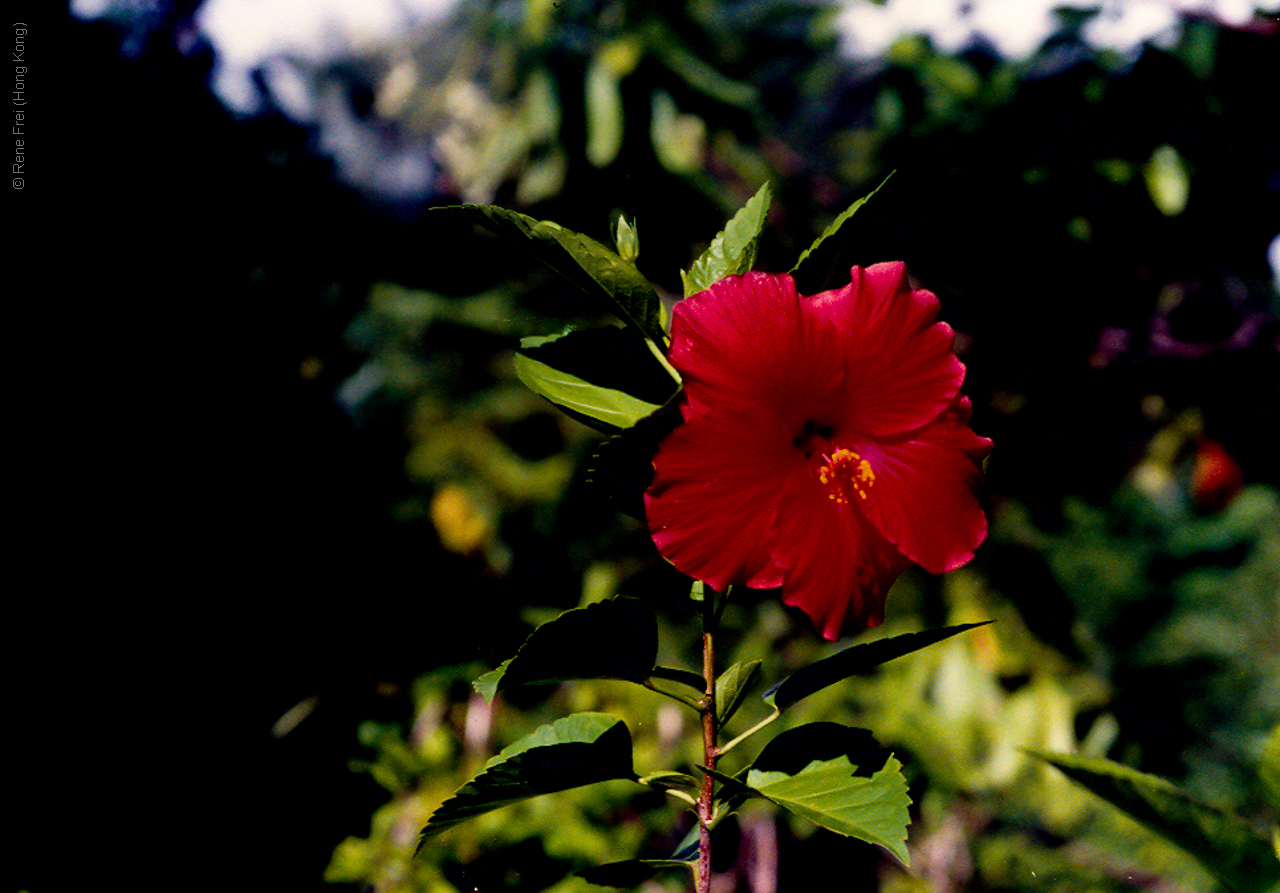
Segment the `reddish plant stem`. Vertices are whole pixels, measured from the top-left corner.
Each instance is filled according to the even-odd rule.
[[[706,684],[702,706],[702,732],[704,756],[704,766],[714,771],[718,754],[715,691],[714,647],[713,636],[714,612],[704,608],[703,659],[703,676]],[[713,792],[714,780],[709,773],[704,772],[698,805],[699,837],[699,857],[696,878],[697,893],[710,893],[711,881],[711,830],[710,825],[713,813]],[[714,594],[708,589],[705,596],[704,606],[714,605]]]

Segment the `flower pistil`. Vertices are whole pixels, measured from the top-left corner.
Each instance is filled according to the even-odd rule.
[[[830,455],[823,453],[824,464],[818,468],[819,479],[828,489],[828,498],[840,503],[850,502],[854,493],[859,499],[868,499],[868,491],[875,482],[875,473],[869,461],[850,449],[840,447]]]

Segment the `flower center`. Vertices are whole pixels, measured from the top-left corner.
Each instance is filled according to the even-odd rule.
[[[828,498],[840,503],[851,502],[855,493],[859,499],[866,499],[868,491],[875,482],[875,474],[868,460],[864,459],[857,453],[846,448],[839,448],[829,455],[824,453],[822,457],[825,463],[818,468],[819,480],[828,488]]]
[[[831,425],[811,420],[807,420],[793,439],[793,446],[802,452],[807,459],[830,439],[834,436],[835,430]]]

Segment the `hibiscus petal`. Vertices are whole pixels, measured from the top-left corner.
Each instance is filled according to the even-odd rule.
[[[776,436],[776,425],[760,425],[758,420],[737,413],[717,412],[714,417],[696,418],[680,426],[662,442],[654,458],[655,476],[645,496],[647,522],[658,551],[682,572],[719,590],[734,582],[758,588],[772,588],[782,584],[782,568],[775,562],[770,535],[776,517],[779,493],[787,473],[805,467],[788,440]]]
[[[783,584],[783,602],[806,612],[825,639],[835,640],[844,632],[881,624],[888,590],[910,562],[850,505],[828,499],[826,491],[814,483],[812,474],[801,486],[791,487],[782,501],[774,537],[778,554],[787,570]]]
[[[975,434],[959,421],[957,413],[949,411],[942,419],[897,442],[872,441],[858,442],[850,446],[869,462],[875,476],[866,498],[858,500],[858,507],[885,538],[894,544],[903,554],[932,573],[946,573],[968,562],[987,534],[987,521],[975,494],[981,479],[980,460],[990,451],[991,441]]]
[[[990,453],[993,445],[989,438],[974,435],[968,439],[960,438],[959,445],[974,462],[980,465]],[[967,427],[972,415],[972,403],[969,397],[960,394],[953,403],[943,415],[940,420],[949,421]]]
[[[834,325],[848,360],[848,387],[844,426],[876,436],[890,436],[918,428],[936,419],[956,398],[964,378],[965,368],[953,352],[954,332],[947,324],[935,321],[940,303],[930,291],[911,289],[903,263],[897,262],[852,268],[850,285],[842,289],[824,292],[808,300],[812,312]]]
[[[842,352],[833,332],[801,311],[803,306],[790,276],[756,273],[722,278],[707,289],[678,303],[673,311],[672,346],[669,358],[685,380],[684,418],[692,419],[713,408],[768,410],[790,413],[804,395],[819,406],[828,405],[843,375]],[[816,354],[825,357],[825,362],[812,362]]]

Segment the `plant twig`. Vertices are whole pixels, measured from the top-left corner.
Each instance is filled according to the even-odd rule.
[[[705,683],[704,697],[701,705],[704,764],[709,770],[714,770],[717,756],[717,731],[715,695],[716,683],[714,659],[714,629],[718,618],[715,608],[715,594],[709,590],[703,600],[703,676]],[[699,836],[699,854],[697,871],[695,875],[697,893],[710,893],[711,873],[711,828],[714,815],[714,780],[709,771],[703,774],[698,806]]]

